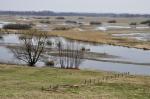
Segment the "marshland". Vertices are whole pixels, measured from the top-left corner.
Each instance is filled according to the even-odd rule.
[[[41,11],[0,11],[0,99],[149,99],[150,97],[150,14],[131,14],[125,13],[121,14],[107,13],[89,13],[63,12]]]

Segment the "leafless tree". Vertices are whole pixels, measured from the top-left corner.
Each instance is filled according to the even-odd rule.
[[[79,66],[83,60],[84,56],[84,51],[82,51],[80,46],[78,46],[80,45],[74,42],[68,42],[67,44],[63,44],[60,40],[57,45],[58,46],[59,54],[59,59],[61,68],[77,69],[79,68]]]
[[[27,34],[23,36],[25,37],[21,39],[20,46],[19,46],[16,48],[11,48],[11,50],[17,59],[21,60],[25,62],[30,66],[34,66],[38,61],[41,57],[42,53],[43,53],[45,48],[46,38],[47,38],[46,33],[37,33],[37,31],[33,31],[29,33],[25,33]],[[39,34],[35,36],[34,34],[36,33]]]

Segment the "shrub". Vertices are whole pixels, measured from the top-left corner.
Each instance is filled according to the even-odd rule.
[[[91,23],[90,21],[90,25],[101,25],[101,22],[92,21]]]
[[[47,41],[47,45],[52,46],[52,41]]]
[[[86,50],[84,46],[83,48],[82,46],[81,51],[85,51]]]
[[[150,24],[150,20],[146,20],[146,21],[141,22],[141,24]]]
[[[56,19],[59,19],[64,20],[66,18],[62,17],[56,17]]]
[[[43,20],[39,22],[45,24],[50,24],[51,22],[50,21],[46,21]]]
[[[78,23],[76,21],[72,21],[68,20],[66,21],[65,22],[65,23],[76,24]]]
[[[50,19],[50,17],[32,17],[35,19]]]
[[[0,36],[0,40],[3,40],[3,36]]]
[[[79,17],[78,19],[85,19],[83,17]]]
[[[8,25],[4,25],[3,28],[4,29],[17,29],[22,30],[31,29],[31,25],[25,24],[6,24]]]
[[[25,39],[21,42],[20,41],[20,46],[16,47],[18,48],[11,47],[10,49],[12,53],[13,53],[16,58],[22,61],[23,61],[29,65],[27,66],[31,66],[31,67],[35,66],[35,65],[38,61],[42,59],[42,54],[43,56],[46,47],[45,46],[45,42],[46,44],[47,37],[46,33],[42,33],[35,30],[33,31],[29,31],[25,33],[27,34],[23,36],[26,36],[21,39]],[[35,33],[39,33],[38,36],[35,37],[34,33],[35,35]]]
[[[137,25],[137,23],[136,22],[132,22],[132,23],[129,24],[131,25]]]
[[[57,27],[52,30],[69,30],[71,28],[67,27]]]
[[[112,20],[108,21],[108,23],[117,23],[117,21],[115,20]]]
[[[21,35],[20,37],[19,35],[19,40],[23,40],[27,38],[23,35]]]
[[[47,66],[54,67],[54,63],[55,65],[54,61],[49,61],[45,62],[46,67]]]

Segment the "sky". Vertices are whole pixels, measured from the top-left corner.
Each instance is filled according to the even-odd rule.
[[[146,14],[150,14],[150,0],[0,0],[0,10],[21,11],[34,11],[45,10],[49,10],[57,12],[84,12],[101,13],[131,13]]]

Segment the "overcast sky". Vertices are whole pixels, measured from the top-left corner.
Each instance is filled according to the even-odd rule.
[[[150,14],[150,0],[0,0],[0,10],[13,10],[20,11],[37,10],[35,11],[42,10],[50,10],[60,12],[96,12],[101,13],[105,12],[122,13],[146,13]]]

